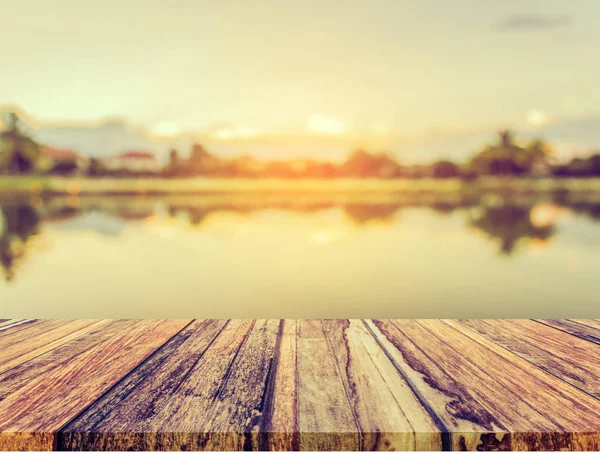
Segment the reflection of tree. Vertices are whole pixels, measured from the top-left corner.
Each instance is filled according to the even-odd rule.
[[[374,220],[386,223],[392,223],[394,220],[394,215],[399,208],[399,206],[395,204],[349,204],[344,207],[345,212],[354,223],[358,225],[364,225]]]
[[[12,206],[2,207],[0,211],[2,218],[2,228],[0,231],[0,264],[3,269],[6,281],[12,280],[15,272],[14,268],[17,261],[24,253],[27,242],[30,238],[38,233],[39,229],[40,219],[36,210],[32,207],[27,205]]]
[[[231,212],[243,214],[255,211],[246,207],[224,206],[212,206],[208,207],[194,206],[169,206],[168,210],[170,217],[175,217],[183,213],[183,214],[187,215],[190,224],[194,226],[200,226],[206,219],[210,215],[217,212]]]
[[[533,224],[530,217],[531,211],[531,207],[523,207],[511,205],[505,205],[497,207],[487,207],[481,216],[471,221],[471,225],[481,230],[494,239],[499,239],[501,242],[501,248],[500,252],[503,254],[511,254],[514,250],[519,240],[525,238],[531,238],[546,241],[553,235],[555,230],[553,225],[537,226]]]
[[[578,214],[586,215],[591,219],[595,221],[600,221],[600,203],[568,203],[567,206],[570,210]]]

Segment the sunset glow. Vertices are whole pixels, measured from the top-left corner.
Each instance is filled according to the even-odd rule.
[[[529,4],[515,0],[500,2],[458,1],[442,12],[435,1],[378,0],[341,5],[334,0],[297,2],[269,0],[257,3],[227,0],[212,4],[183,0],[177,8],[160,1],[103,2],[92,7],[74,0],[60,0],[57,4],[36,0],[3,4],[3,17],[14,17],[0,28],[0,41],[7,43],[19,35],[19,45],[3,47],[0,104],[19,111],[39,132],[41,139],[55,142],[55,147],[87,147],[85,154],[96,154],[96,148],[87,142],[114,144],[105,138],[103,129],[121,122],[129,135],[122,141],[166,155],[169,148],[196,138],[220,153],[277,155],[266,148],[277,137],[278,151],[284,158],[321,154],[325,159],[339,154],[339,143],[333,145],[331,138],[343,139],[346,152],[354,147],[383,148],[407,161],[467,157],[499,128],[507,126],[531,137],[539,135],[556,143],[559,157],[596,144],[599,139],[600,91],[596,89],[599,2],[582,0],[574,4],[558,0]],[[97,132],[98,137],[84,142],[83,135]],[[302,146],[309,138],[315,143],[312,149]]]

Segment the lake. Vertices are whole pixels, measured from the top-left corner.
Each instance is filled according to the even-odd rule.
[[[596,195],[525,195],[506,197],[495,195],[364,193],[255,194],[231,193],[206,195],[110,196],[3,197],[0,201],[0,313],[2,317],[74,318],[237,317],[349,318],[532,317],[600,317],[600,198]]]

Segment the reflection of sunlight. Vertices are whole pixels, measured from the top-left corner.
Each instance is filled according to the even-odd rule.
[[[532,209],[530,213],[530,220],[533,226],[540,228],[547,227],[553,225],[558,219],[558,217],[566,212],[564,209],[552,204],[536,204]]]
[[[68,196],[66,202],[67,205],[72,208],[78,208],[80,205],[80,199],[78,196],[72,195],[73,196]]]
[[[82,189],[77,181],[72,181],[67,184],[66,188],[67,192],[71,195],[78,195]]]
[[[143,219],[143,224],[149,227],[147,230],[153,232],[159,236],[165,238],[174,236],[176,232],[181,225],[177,218],[157,216],[158,215],[153,215]]]
[[[538,238],[530,238],[528,241],[528,247],[533,250],[539,250],[545,248],[549,245],[549,240],[545,240]]]
[[[310,241],[312,245],[320,246],[325,245],[334,241],[340,238],[332,231],[318,231],[313,233],[310,237]]]

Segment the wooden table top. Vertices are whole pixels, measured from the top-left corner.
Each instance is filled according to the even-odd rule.
[[[506,450],[600,450],[600,320],[0,320],[0,450]]]

